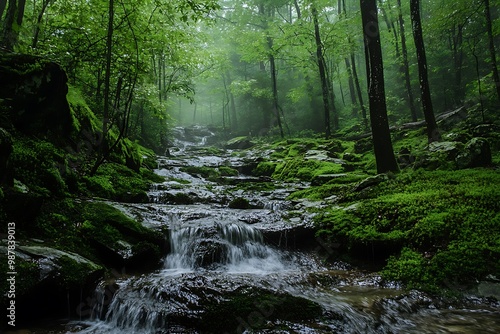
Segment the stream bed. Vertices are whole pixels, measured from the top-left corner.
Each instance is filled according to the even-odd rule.
[[[342,262],[326,263],[317,255],[318,251],[327,252],[314,236],[311,226],[312,216],[304,211],[304,207],[321,203],[290,202],[285,199],[292,191],[308,186],[303,184],[276,184],[276,190],[242,190],[238,185],[245,183],[272,182],[243,175],[228,177],[222,183],[181,171],[184,166],[212,167],[227,166],[239,169],[254,158],[256,153],[225,149],[224,154],[212,155],[203,150],[203,144],[209,142],[211,134],[205,130],[187,139],[183,129],[178,128],[174,147],[169,152],[170,156],[159,158],[156,172],[168,180],[151,188],[150,195],[151,204],[112,204],[149,227],[160,229],[168,234],[170,249],[164,260],[163,267],[151,273],[139,275],[120,275],[110,284],[106,281],[97,290],[91,318],[71,322],[65,325],[68,332],[85,333],[323,333],[500,333],[500,306],[498,301],[471,295],[453,303],[438,300],[418,291],[405,291],[392,282],[384,282],[377,273],[359,269]],[[321,316],[287,317],[288,308],[295,309],[301,300],[321,308]],[[238,299],[250,308],[243,317],[229,309],[227,318],[218,311]],[[228,208],[228,202],[239,197],[247,199],[250,205],[248,209]],[[281,297],[281,302],[264,304],[257,302],[263,296]],[[108,294],[112,285],[113,295]],[[190,199],[181,203],[180,199]]]

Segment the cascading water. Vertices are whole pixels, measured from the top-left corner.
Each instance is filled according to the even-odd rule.
[[[199,267],[209,267],[216,270],[222,270],[231,273],[251,273],[255,274],[282,271],[288,268],[295,268],[290,261],[285,260],[281,252],[264,244],[262,233],[251,226],[233,223],[216,223],[211,226],[176,227],[170,231],[171,253],[165,258],[165,268],[173,273],[177,270],[184,271],[194,270]]]
[[[173,157],[160,158],[158,174],[174,180],[188,180],[185,185],[172,181],[161,184],[150,191],[151,203],[147,205],[133,204],[148,226],[169,227],[170,252],[165,256],[163,268],[152,273],[118,280],[112,298],[105,297],[101,286],[96,298],[99,302],[94,313],[97,318],[75,324],[71,332],[102,334],[203,333],[199,326],[207,309],[226,301],[227,296],[239,291],[261,291],[299,296],[319,304],[324,312],[323,317],[310,323],[278,321],[270,326],[287,329],[258,331],[248,319],[243,319],[245,333],[302,333],[306,334],[345,333],[497,333],[500,328],[499,306],[473,302],[464,306],[450,307],[437,304],[424,294],[404,292],[396,287],[386,286],[378,275],[353,270],[341,265],[324,268],[311,253],[288,251],[269,246],[264,241],[262,230],[277,231],[281,235],[273,244],[286,246],[289,236],[287,226],[305,220],[299,217],[284,218],[291,208],[287,198],[288,190],[273,192],[273,199],[265,192],[250,194],[263,204],[260,210],[234,210],[221,205],[221,200],[212,200],[218,196],[223,199],[229,191],[227,185],[219,186],[205,179],[181,172],[180,168],[187,165],[216,167],[231,162],[231,156],[219,157],[197,155],[188,149],[207,141],[207,132],[194,133],[197,127],[188,131],[178,128],[174,131],[180,136],[175,142],[179,150],[172,153]],[[172,205],[162,200],[166,191],[187,193],[200,200],[194,204]],[[251,195],[234,189],[232,196]],[[216,327],[210,332],[219,333]],[[252,314],[262,309],[254,308]]]

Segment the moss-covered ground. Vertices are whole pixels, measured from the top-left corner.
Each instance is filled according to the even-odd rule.
[[[322,175],[325,181],[315,183],[288,196],[291,201],[303,199],[322,202],[328,205],[309,208],[315,215],[317,235],[331,260],[343,259],[351,262],[375,265],[387,280],[399,281],[411,288],[418,288],[434,292],[442,292],[471,286],[489,276],[500,277],[500,185],[498,141],[489,139],[492,150],[492,166],[457,170],[455,163],[442,154],[432,156],[432,163],[421,169],[412,162],[429,156],[424,129],[393,131],[394,150],[399,158],[411,156],[411,161],[400,160],[401,168],[399,173],[388,175],[387,181],[360,189],[359,184],[365,179],[376,174],[374,156],[372,152],[370,139],[347,141],[316,139],[290,139],[262,145],[262,150],[270,150],[271,154],[258,165],[253,173],[285,181],[310,181]],[[466,141],[473,137],[470,132],[459,128],[443,133],[444,138]],[[340,165],[337,160],[307,160],[308,152],[312,150],[321,150],[327,153],[328,157],[345,159]]]

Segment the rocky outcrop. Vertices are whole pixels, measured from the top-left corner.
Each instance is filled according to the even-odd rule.
[[[487,139],[479,137],[477,137],[470,140],[465,146],[463,152],[456,157],[457,165],[459,169],[479,167],[485,167],[491,165],[492,161],[492,155],[489,143]]]
[[[53,316],[57,315],[70,316],[75,314],[78,305],[81,301],[82,296],[91,295],[99,281],[104,277],[104,271],[102,267],[87,259],[75,253],[58,250],[50,247],[38,245],[16,247],[16,269],[17,273],[16,290],[16,311],[18,322],[31,320],[49,315]],[[0,246],[0,254],[7,254],[6,246]],[[2,300],[3,305],[6,300]]]
[[[10,120],[16,129],[26,134],[49,135],[56,139],[63,139],[69,135],[72,129],[73,120],[66,97],[68,90],[66,74],[58,64],[34,56],[5,53],[0,53],[0,105],[2,109],[7,110]]]
[[[414,168],[424,168],[429,170],[442,169],[459,169],[490,166],[492,162],[492,156],[489,142],[486,138],[476,137],[468,141],[465,145],[461,142],[456,141],[450,142],[446,141],[442,142],[434,142],[430,143],[425,152],[416,158]]]
[[[254,144],[253,141],[252,143],[249,137],[244,136],[242,137],[237,137],[230,140],[226,142],[225,147],[227,149],[246,149],[251,147],[255,145]]]

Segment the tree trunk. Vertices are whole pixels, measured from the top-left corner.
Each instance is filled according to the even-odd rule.
[[[3,14],[7,5],[7,0],[0,0],[0,23],[2,20]]]
[[[95,175],[99,167],[105,160],[109,154],[107,138],[109,126],[110,106],[110,90],[111,68],[113,37],[114,27],[113,29],[114,21],[114,0],[109,0],[108,15],[108,24],[106,44],[106,63],[105,68],[104,91],[103,119],[102,122],[102,136],[100,144],[98,157],[89,175]]]
[[[345,63],[346,69],[348,73],[348,83],[351,101],[351,104],[354,106],[353,111],[353,116],[357,116],[357,102],[356,95],[353,78],[352,70],[349,58],[345,57]]]
[[[315,33],[316,49],[317,60],[321,83],[324,109],[325,133],[325,137],[328,139],[331,135],[330,116],[329,93],[328,82],[326,74],[325,64],[323,55],[322,50],[321,40],[319,28],[318,15],[316,8],[313,6],[311,9],[313,17]]]
[[[366,65],[368,70],[367,74],[369,79],[368,93],[369,97],[370,113],[374,150],[377,168],[377,173],[395,172],[399,169],[394,155],[388,122],[384,83],[383,62],[378,21],[376,0],[360,0],[363,28],[365,40]]]
[[[409,69],[408,53],[406,44],[406,40],[404,23],[404,19],[402,13],[401,4],[401,0],[397,0],[398,11],[400,32],[401,38],[401,47],[403,66],[403,70],[405,78],[406,89],[408,97],[412,121],[415,122],[418,120],[417,111],[414,100],[413,90],[411,85],[411,81]]]
[[[273,106],[273,112],[274,112],[279,129],[281,138],[284,138],[284,134],[280,115],[278,100],[277,82],[277,78],[275,64],[275,59],[274,57],[271,53],[269,56],[272,84]],[[268,37],[268,43],[272,48],[272,41],[271,37]],[[271,47],[269,51],[271,52]]]
[[[490,0],[485,0],[485,12],[487,27],[488,37],[489,41],[490,61],[493,73],[493,79],[496,86],[497,97],[500,103],[500,77],[499,72],[497,66],[496,53],[493,34],[492,29],[492,22],[490,8]]]
[[[422,31],[420,13],[420,0],[410,0],[411,19],[412,23],[414,40],[416,49],[419,73],[419,78],[422,104],[424,116],[427,126],[427,134],[429,143],[431,142],[440,140],[440,134],[435,119],[432,103],[430,89],[428,81],[427,63]]]
[[[368,127],[367,112],[364,103],[360,84],[357,72],[355,56],[354,53],[351,53],[351,59],[352,71],[358,97],[359,104],[362,112],[363,123],[366,129]]]
[[[233,94],[230,89],[228,89],[228,93],[230,102],[231,120],[231,130],[233,131],[237,131],[238,127],[238,125],[236,111],[235,99]],[[229,71],[226,71],[226,74],[229,85],[231,85],[232,81]]]
[[[5,49],[12,51],[18,42],[19,32],[22,25],[26,0],[9,0],[5,19],[3,23],[3,30],[1,44]]]
[[[44,14],[51,0],[43,0],[42,5],[42,7],[37,18],[37,22],[35,28],[35,30],[32,42],[32,49],[36,49],[38,41],[41,28],[41,24],[43,17]]]

